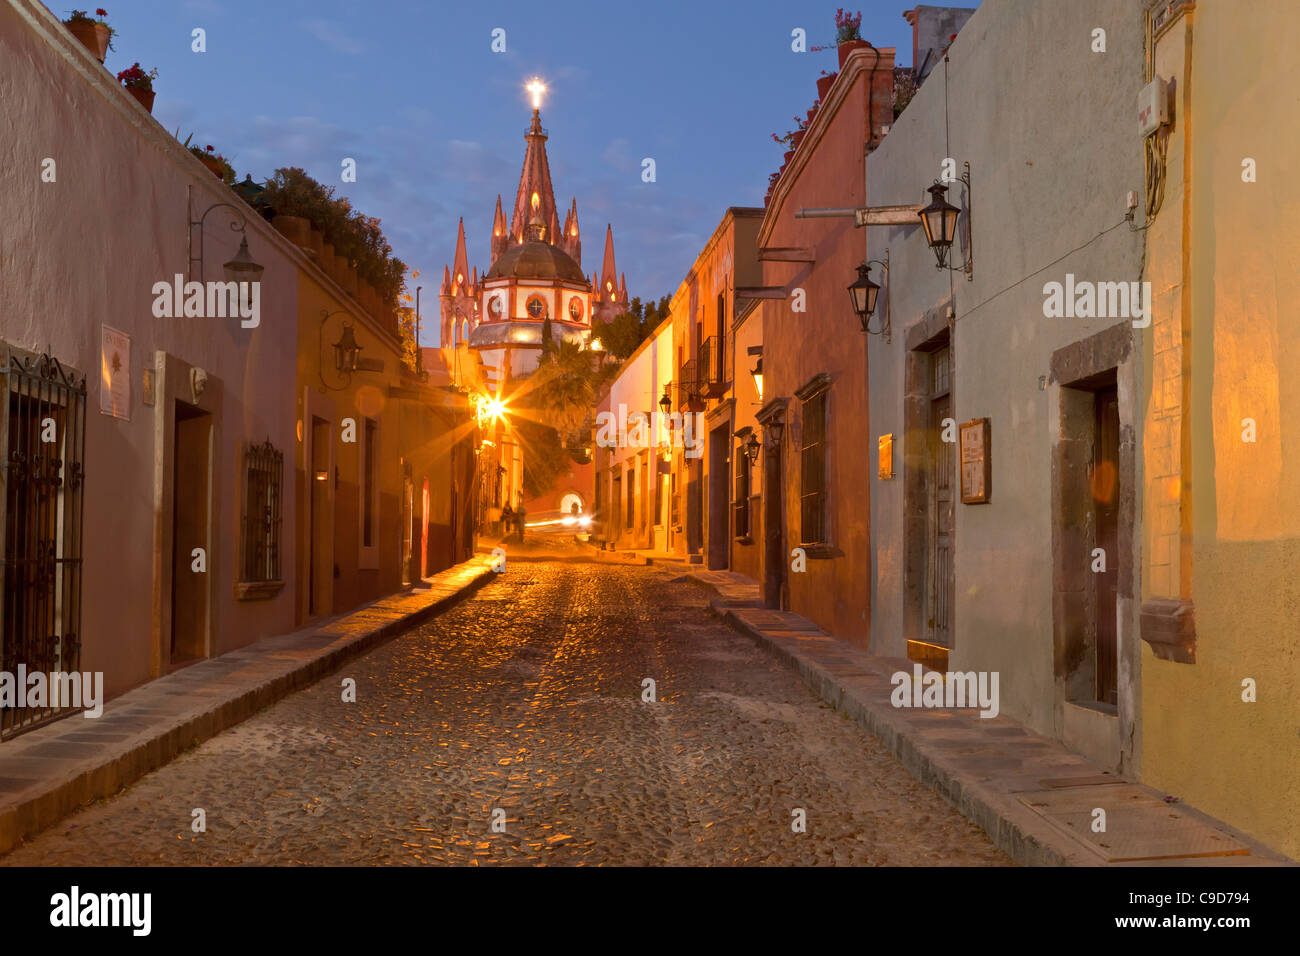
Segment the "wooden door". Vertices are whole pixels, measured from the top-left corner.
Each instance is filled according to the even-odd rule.
[[[1093,467],[1090,483],[1096,517],[1097,538],[1096,545],[1104,562],[1104,570],[1093,570],[1096,593],[1096,700],[1113,705],[1117,702],[1117,591],[1121,561],[1118,545],[1118,513],[1119,491],[1118,479],[1119,421],[1117,388],[1111,387],[1097,392],[1095,401],[1096,417]],[[1100,566],[1094,553],[1093,569]]]
[[[954,506],[956,475],[956,441],[944,441],[946,431],[955,439],[955,427],[945,428],[945,421],[952,419],[951,376],[951,353],[948,346],[935,351],[932,357],[932,377],[930,406],[931,472],[929,503],[929,641],[945,647],[951,647],[952,607],[955,595],[955,581],[953,555]]]

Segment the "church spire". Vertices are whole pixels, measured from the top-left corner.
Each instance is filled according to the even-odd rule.
[[[545,144],[548,137],[541,125],[539,110],[534,107],[531,126],[526,134],[527,146],[516,198],[511,218],[509,237],[511,243],[516,243],[527,238],[529,224],[535,212],[545,225],[557,219],[551,178]]]
[[[607,231],[605,240],[603,264],[600,279],[600,287],[602,298],[607,299],[614,298],[617,289],[618,277],[615,260],[612,232],[612,225],[607,224]]]
[[[575,197],[571,202],[571,207],[566,216],[563,232],[562,248],[576,262],[581,263],[581,241]]]
[[[491,248],[491,264],[495,264],[496,259],[509,247],[509,240],[508,229],[502,207],[500,194],[497,195],[492,231]]]
[[[469,269],[467,261],[466,241],[463,223],[463,216],[459,219],[456,251],[452,269],[453,288],[461,290],[469,279]]]

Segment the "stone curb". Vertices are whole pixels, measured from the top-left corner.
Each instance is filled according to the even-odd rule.
[[[10,740],[0,750],[0,777],[5,776],[5,759],[30,760],[21,750],[54,745],[73,734],[79,742],[102,727],[114,730],[113,716],[136,706],[162,703],[170,695],[184,695],[197,704],[178,713],[160,715],[144,728],[119,739],[94,744],[94,752],[34,781],[23,790],[0,794],[0,855],[84,805],[112,795],[191,748],[237,724],[288,695],[309,686],[404,631],[444,611],[494,577],[489,560],[478,556],[424,581],[411,590],[381,599],[363,608],[313,628],[264,639],[137,687],[107,703],[91,731],[74,715]],[[260,664],[270,675],[236,683],[222,678],[221,671],[241,664]],[[286,651],[301,651],[314,645],[320,650],[298,660]],[[209,675],[201,672],[205,665],[217,665]]]
[[[865,688],[852,686],[864,679],[858,676],[847,684],[798,646],[798,639],[770,633],[742,618],[741,613],[754,605],[720,598],[709,603],[713,613],[794,670],[813,692],[882,742],[914,776],[986,832],[992,841],[1018,864],[1026,866],[1108,866],[1105,862],[1061,833],[1010,794],[984,785],[970,774],[950,765],[947,757],[904,725],[893,708],[879,703]],[[1189,816],[1246,844],[1252,856],[1222,859],[1169,859],[1153,863],[1176,866],[1257,865],[1290,865],[1294,863],[1233,828],[1190,807],[1181,807]],[[871,657],[836,640],[838,655],[860,659],[865,669],[880,673],[912,667],[910,661]],[[789,613],[791,631],[814,633],[815,625]],[[689,575],[687,579],[715,593],[722,593],[716,583]],[[1140,862],[1109,864],[1123,866],[1144,865]]]

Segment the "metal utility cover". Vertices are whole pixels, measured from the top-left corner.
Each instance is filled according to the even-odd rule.
[[[1189,816],[1178,804],[1169,804],[1139,787],[1105,785],[1021,794],[1019,800],[1058,829],[1068,834],[1107,863],[1243,855],[1250,855],[1247,846]],[[1106,811],[1106,833],[1092,832],[1093,812],[1096,807]]]

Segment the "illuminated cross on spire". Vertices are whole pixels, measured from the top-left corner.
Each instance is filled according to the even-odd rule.
[[[548,89],[540,80],[540,78],[535,78],[525,87],[532,95],[532,103],[534,110],[539,110],[542,94]]]

